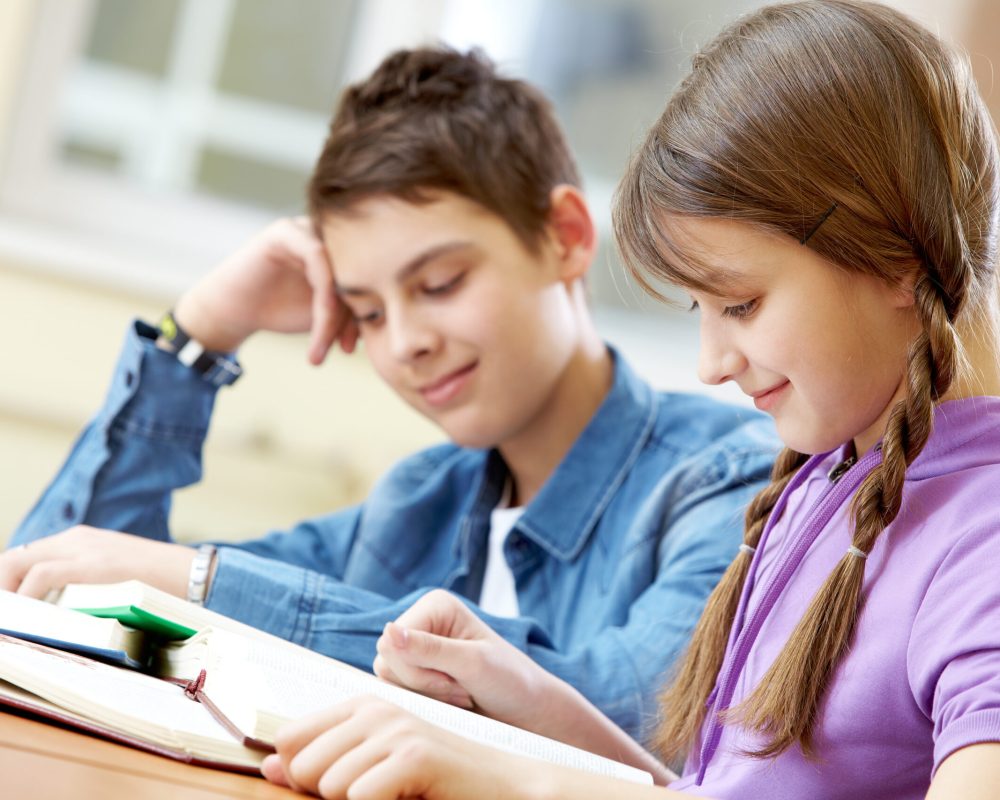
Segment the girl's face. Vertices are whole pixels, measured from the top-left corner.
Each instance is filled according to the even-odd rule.
[[[791,238],[763,232],[745,223],[717,219],[699,220],[683,219],[672,223],[697,257],[719,273],[718,293],[690,292],[701,316],[700,380],[710,385],[734,380],[759,408],[773,416],[781,439],[794,450],[809,454],[829,451],[852,439],[860,456],[880,439],[894,400],[902,395],[908,345],[920,330],[911,293],[906,287],[893,287],[874,277],[841,269]]]

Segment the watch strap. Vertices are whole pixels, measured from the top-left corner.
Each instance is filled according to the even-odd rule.
[[[168,310],[158,324],[160,338],[181,363],[197,372],[202,378],[216,386],[233,384],[242,374],[242,367],[231,354],[208,350],[199,342],[191,337],[177,322],[172,312]]]

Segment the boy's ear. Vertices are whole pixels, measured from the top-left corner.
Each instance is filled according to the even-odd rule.
[[[580,190],[572,185],[562,184],[554,187],[550,195],[550,208],[548,222],[549,233],[559,264],[560,280],[568,283],[585,277],[595,254],[597,245],[596,229],[585,200]]]

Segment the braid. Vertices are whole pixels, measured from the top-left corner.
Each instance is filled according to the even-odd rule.
[[[775,756],[798,741],[806,755],[812,754],[812,734],[820,704],[838,662],[849,645],[858,615],[866,560],[846,553],[823,585],[784,648],[753,694],[728,715],[764,735],[767,743],[750,755],[761,757]],[[931,432],[934,403],[948,390],[957,365],[957,339],[943,300],[933,280],[926,273],[917,280],[914,290],[917,310],[924,329],[911,345],[907,363],[905,396],[891,411],[882,441],[882,461],[861,484],[853,501],[854,529],[852,545],[867,554],[880,534],[895,519],[901,504],[906,469],[923,449]]]
[[[661,721],[652,746],[668,761],[685,752],[701,726],[706,710],[706,702],[722,663],[729,635],[752,557],[751,552],[741,549],[709,598],[675,678],[660,695]],[[745,517],[744,544],[756,548],[771,512],[785,488],[808,456],[785,448],[779,455],[772,470],[770,483],[756,495],[749,505]]]

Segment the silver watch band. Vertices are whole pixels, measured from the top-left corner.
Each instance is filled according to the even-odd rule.
[[[201,544],[196,553],[191,565],[187,590],[187,601],[203,606],[206,596],[209,576],[216,553],[216,547],[211,544]]]

